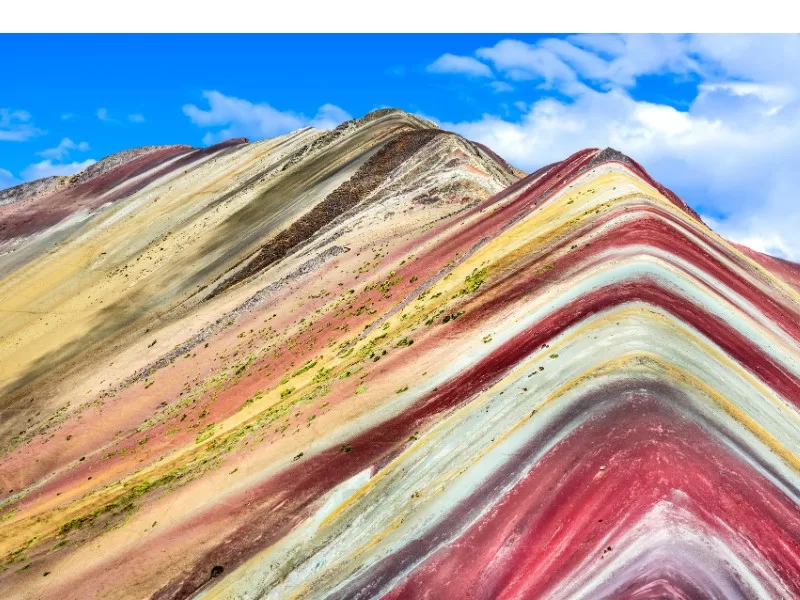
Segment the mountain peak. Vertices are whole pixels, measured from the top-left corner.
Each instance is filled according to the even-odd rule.
[[[631,159],[626,155],[615,149],[610,147],[606,147],[597,153],[592,162],[594,164],[599,164],[605,162],[617,162],[629,164],[631,163]]]
[[[379,120],[394,119],[413,124],[417,127],[421,128],[438,129],[437,125],[430,121],[417,116],[412,113],[396,108],[387,107],[371,111],[359,118],[355,118],[344,122],[337,126],[333,131],[342,131],[359,127]]]

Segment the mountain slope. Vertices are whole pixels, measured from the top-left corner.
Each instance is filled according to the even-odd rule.
[[[787,266],[727,242],[709,230],[689,207],[618,151],[587,149],[523,178],[489,150],[399,111],[379,111],[328,133],[305,130],[276,139],[206,151],[194,166],[167,172],[109,202],[83,195],[81,220],[47,254],[34,248],[58,223],[6,238],[10,256],[0,288],[1,307],[29,311],[2,324],[4,426],[2,551],[7,560],[0,581],[11,597],[205,598],[532,598],[788,598],[800,596],[799,430],[800,426],[800,296]],[[136,188],[126,174],[114,185]]]

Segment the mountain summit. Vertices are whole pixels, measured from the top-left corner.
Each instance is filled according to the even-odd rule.
[[[76,177],[8,190],[0,203],[0,392],[4,418],[0,427],[0,588],[8,598],[642,598],[800,598],[800,267],[725,241],[632,159],[613,149],[586,149],[526,176],[485,147],[402,111],[385,108],[325,132],[309,128],[255,143],[240,139],[202,149],[173,145],[123,153]]]

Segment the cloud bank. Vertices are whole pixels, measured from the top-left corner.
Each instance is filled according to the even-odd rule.
[[[488,114],[477,120],[440,124],[488,145],[515,165],[529,170],[558,160],[581,148],[613,146],[641,162],[660,181],[675,190],[725,236],[771,254],[800,260],[800,212],[796,195],[800,185],[800,65],[800,36],[644,35],[580,35],[565,38],[545,38],[533,45],[509,38],[487,48],[476,48],[475,57],[491,63],[502,82],[514,82],[520,116],[515,120]],[[691,97],[681,102],[655,97],[675,90],[675,84],[691,86]]]

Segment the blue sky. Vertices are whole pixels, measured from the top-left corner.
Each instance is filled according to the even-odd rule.
[[[0,56],[6,57],[0,90],[0,188],[41,176],[71,173],[110,153],[140,145],[183,143],[199,146],[236,134],[261,139],[307,125],[326,127],[381,106],[395,106],[433,119],[441,125],[491,146],[515,165],[529,170],[563,157],[583,147],[611,145],[631,155],[704,215],[722,234],[777,255],[800,259],[800,209],[795,194],[800,184],[800,36],[700,36],[624,35],[544,36],[447,34],[443,35],[96,35],[0,36]]]
[[[100,157],[119,150],[143,144],[180,143],[201,144],[205,132],[193,124],[181,109],[186,104],[204,105],[203,90],[217,90],[222,94],[313,117],[324,104],[336,105],[355,117],[386,104],[455,121],[479,118],[484,110],[497,107],[498,96],[488,86],[474,86],[460,78],[431,76],[425,68],[445,51],[469,53],[477,47],[496,44],[503,36],[283,35],[53,35],[45,36],[0,36],[0,56],[14,57],[5,63],[0,107],[28,111],[36,128],[46,131],[19,144],[0,144],[0,167],[17,174],[37,159],[36,152],[56,146],[64,136],[89,143],[91,150],[85,156]],[[97,110],[104,108],[112,121],[97,119]],[[141,115],[145,122],[131,123],[128,115]]]

